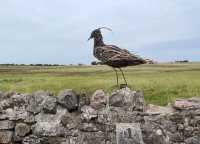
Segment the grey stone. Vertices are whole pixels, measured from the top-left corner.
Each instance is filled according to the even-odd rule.
[[[5,114],[2,113],[4,112],[0,113],[0,120],[4,120],[8,119],[7,115]]]
[[[96,127],[96,125],[92,123],[82,123],[79,125],[79,129],[84,132],[96,132],[100,130]]]
[[[193,110],[192,113],[193,115],[200,116],[200,109],[196,109],[198,110]]]
[[[178,132],[173,133],[169,132],[167,134],[169,137],[170,142],[174,142],[172,143],[179,142],[183,142],[184,141],[184,137]]]
[[[185,142],[187,144],[200,144],[200,136],[196,136],[188,138],[185,140]]]
[[[78,129],[74,129],[68,130],[69,129],[65,130],[65,137],[72,137],[70,136],[74,137],[78,137],[80,135],[80,131]]]
[[[91,107],[89,106],[85,106],[81,108],[81,113],[82,111],[81,116],[81,120],[84,121],[88,122],[93,119],[96,119],[97,117],[97,111]]]
[[[68,109],[69,112],[73,111],[78,109],[79,102],[78,101],[79,98],[78,97],[73,90],[69,89],[65,90],[64,90],[59,93],[57,99],[58,97],[58,103],[64,107]]]
[[[185,127],[184,132],[184,136],[187,137],[191,137],[193,133],[194,129],[193,127],[189,126],[187,127]]]
[[[4,99],[0,101],[0,106],[2,110],[9,108],[12,108],[13,107],[13,103],[12,99]]]
[[[67,139],[63,142],[60,143],[62,144],[80,144],[79,141],[78,137],[68,137],[68,139]]]
[[[49,93],[42,91],[38,91],[36,92],[35,92],[27,96],[27,102],[28,104],[27,111],[30,112],[34,114],[39,114],[37,113],[41,112],[43,103],[44,103],[44,101],[47,97],[48,95],[49,97]]]
[[[10,98],[14,95],[17,94],[15,91],[9,91],[5,93],[4,94],[3,99]]]
[[[3,112],[3,108],[0,104],[0,114],[4,113]]]
[[[119,93],[121,92],[119,91],[118,91],[114,93],[110,96],[109,101],[109,103],[111,106],[122,107],[124,106],[124,95]]]
[[[44,144],[44,142],[48,139],[44,138],[38,137],[34,135],[29,135],[31,136],[28,136],[24,138],[22,143],[25,144]]]
[[[112,106],[118,107],[122,107],[124,110],[133,111],[144,111],[144,97],[142,92],[131,91],[130,89],[126,87],[126,88],[121,89],[116,91],[113,93],[112,94],[109,99],[109,104]]]
[[[90,105],[90,98],[87,94],[83,93],[81,93],[79,97],[79,107],[83,107],[85,105]]]
[[[5,120],[4,121],[0,121],[0,130],[10,130],[14,128],[15,127],[15,123],[13,121]]]
[[[105,144],[107,137],[103,132],[91,132],[93,133],[89,132],[83,132],[85,133],[81,133],[77,141],[78,141],[78,144]]]
[[[24,94],[14,94],[11,98],[15,107],[16,105],[18,107],[26,105],[26,98],[27,100],[26,96],[28,95]]]
[[[0,131],[0,143],[3,144],[11,144],[13,135],[13,132],[11,131]]]
[[[117,144],[144,144],[142,137],[141,128],[140,130],[140,125],[136,123],[117,123],[116,126],[116,132]]]
[[[15,135],[18,136],[23,137],[27,135],[30,131],[30,126],[26,124],[22,123],[18,123],[15,127]]]
[[[108,124],[121,122],[121,119],[122,117],[125,118],[126,113],[127,112],[119,108],[115,107],[107,107],[103,109],[102,108],[99,112],[98,110],[98,117],[97,122],[103,124],[105,123]]]
[[[97,110],[102,108],[105,107],[107,102],[107,97],[109,96],[106,96],[103,90],[96,90],[94,94],[92,96],[90,102],[90,106],[95,109]]]
[[[33,134],[37,136],[61,136],[65,135],[65,129],[61,123],[61,117],[67,113],[67,110],[62,108],[59,108],[58,106],[57,113],[55,114],[50,114],[40,113],[35,117],[37,122],[36,124],[32,126]]]
[[[72,129],[76,127],[77,125],[77,121],[73,118],[75,117],[73,117],[69,114],[67,113],[61,117],[61,122],[63,126],[69,129]]]
[[[170,115],[158,115],[156,118],[154,115],[155,119],[150,117],[149,117],[147,121],[149,120],[153,122],[153,123],[157,123],[161,125],[164,130],[165,128],[165,131],[172,133],[176,133],[178,128],[177,124],[169,120]]]
[[[133,101],[132,101],[134,105],[133,110],[136,111],[144,111],[145,110],[145,106],[144,95],[142,91],[137,91],[134,96],[133,99]]]
[[[23,137],[17,136],[14,134],[12,141],[14,141],[16,143],[21,143],[23,139]]]
[[[13,118],[15,114],[13,108],[9,108],[5,110],[3,111],[5,112],[3,112],[6,117],[6,119],[12,120],[12,116]]]
[[[30,124],[34,124],[36,121],[34,115],[31,113],[27,113],[27,114],[24,120],[24,123]]]
[[[56,112],[57,104],[56,106],[56,101],[57,101],[55,97],[49,96],[45,99],[43,106],[43,111],[46,113],[50,113],[55,114]]]
[[[184,119],[185,115],[179,112],[175,112],[169,116],[169,119],[173,122],[183,124],[184,123]]]
[[[121,107],[107,107],[98,111],[98,115],[97,122],[100,123],[121,123],[121,122],[125,123],[140,122],[144,121],[143,118],[143,117],[140,112],[136,112],[124,111],[126,110],[119,108]]]
[[[45,140],[43,140],[42,144],[44,143],[47,144],[60,144],[64,142],[66,142],[67,139],[66,138],[58,137],[49,137]]]
[[[200,109],[200,97],[192,97],[194,98],[184,99],[178,99],[173,103],[173,107],[176,109],[181,110],[188,110],[193,109],[191,110]]]
[[[182,124],[177,124],[177,128],[179,131],[183,131],[184,129],[184,125]]]
[[[12,109],[8,109],[6,110],[9,120],[18,121],[19,120],[23,120],[27,117],[28,113],[26,110],[25,106],[21,106],[21,107],[14,106],[14,108]]]
[[[171,105],[166,106],[168,107],[161,106],[150,104],[148,104],[145,110],[146,113],[153,114],[171,114],[175,111],[172,107]]]
[[[145,143],[150,144],[148,143],[155,144],[170,144],[169,140],[169,136],[168,136],[166,131],[157,123],[155,122],[154,124],[154,121],[148,120],[144,122],[146,123],[140,126],[142,126],[142,134],[144,142]]]

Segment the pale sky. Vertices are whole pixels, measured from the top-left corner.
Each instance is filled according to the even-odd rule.
[[[66,64],[74,64],[81,63],[88,64],[96,59],[92,56],[93,46],[93,41],[87,42],[88,37],[93,29],[103,26],[111,27],[114,32],[103,31],[104,39],[105,43],[114,44],[122,48],[125,48],[146,58],[150,58],[159,61],[169,61],[187,59],[196,61],[200,61],[200,1],[198,0],[102,0],[98,1],[92,0],[8,0],[0,0],[0,63],[26,63],[24,64],[37,63]]]

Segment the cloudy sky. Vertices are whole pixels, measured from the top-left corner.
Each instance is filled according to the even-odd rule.
[[[92,55],[93,41],[87,42],[90,32],[94,29],[101,26],[106,26],[112,28],[114,32],[109,32],[105,30],[102,31],[104,35],[104,40],[106,43],[118,45],[119,47],[128,49],[146,58],[150,58],[159,61],[169,61],[185,59],[200,61],[200,1],[198,0],[101,0],[97,1],[93,0],[36,0],[0,0],[0,63],[49,63],[70,64],[83,63],[87,64],[96,59]]]

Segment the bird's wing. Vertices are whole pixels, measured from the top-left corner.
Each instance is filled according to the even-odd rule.
[[[129,59],[130,61],[130,59],[133,60],[137,60],[139,57],[138,56],[131,53],[128,50],[124,49],[120,49],[119,47],[112,45],[108,45],[101,47],[102,49],[102,56],[104,60],[104,62],[112,61],[125,60]]]

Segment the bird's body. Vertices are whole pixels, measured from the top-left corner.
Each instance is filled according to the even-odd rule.
[[[115,68],[119,68],[124,67],[131,66],[135,65],[144,64],[146,61],[139,57],[130,53],[130,52],[124,49],[120,49],[119,47],[112,45],[106,45],[102,46],[94,47],[94,51],[93,53],[96,58],[105,64]]]
[[[146,61],[140,57],[136,55],[131,53],[127,50],[126,49],[122,49],[114,45],[108,45],[103,42],[103,38],[100,29],[95,29],[91,34],[90,39],[93,38],[94,38],[94,44],[93,55],[99,60],[105,64],[109,66],[113,67],[116,73],[117,79],[117,85],[118,83],[118,76],[117,72],[115,68],[119,68],[123,75],[125,82],[126,82],[123,72],[121,69],[121,67],[125,67],[130,66],[142,64],[146,63]]]

